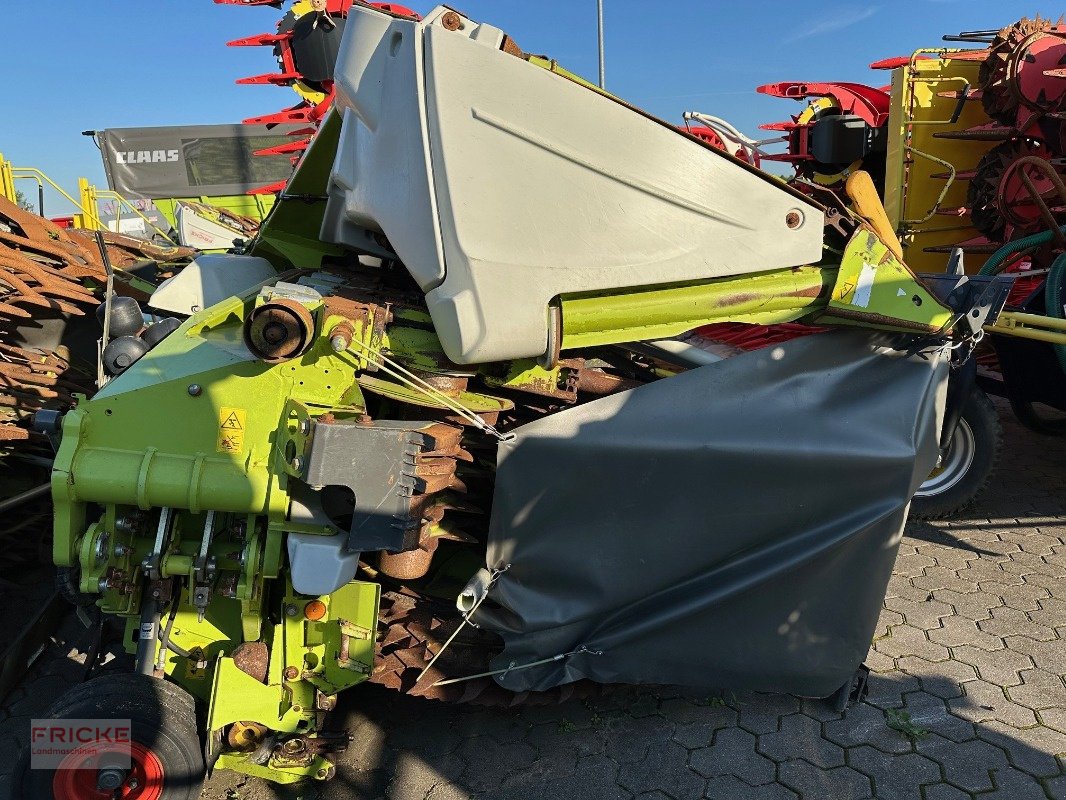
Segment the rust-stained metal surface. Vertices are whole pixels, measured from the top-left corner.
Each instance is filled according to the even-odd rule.
[[[74,392],[91,392],[92,386],[91,373],[72,372],[69,354],[62,348],[56,351],[24,346],[18,332],[19,326],[42,316],[83,316],[100,302],[93,288],[103,285],[105,274],[100,255],[87,240],[74,235],[0,197],[0,443],[28,442],[35,437],[26,424],[30,415],[49,404],[57,405],[71,403]]]
[[[100,331],[92,315],[102,299],[107,274],[97,243],[89,232],[64,229],[0,196],[0,487],[0,498],[16,498],[33,487],[47,483],[53,448],[47,436],[32,429],[33,415],[40,410],[69,408],[77,394],[91,395],[96,389],[95,341]],[[8,510],[0,562],[5,569],[17,570],[37,563],[48,547],[51,506],[46,500],[20,503]],[[103,232],[108,258],[119,270],[147,264],[155,264],[154,280],[165,278],[189,261],[198,252],[187,248],[166,248],[126,236]],[[152,282],[133,281],[126,272],[116,274],[116,292],[144,300]]]
[[[234,649],[231,656],[237,668],[261,683],[266,683],[269,663],[269,650],[266,644],[262,642],[244,642]]]
[[[569,684],[545,692],[511,692],[500,687],[491,677],[485,676],[441,686],[433,685],[438,681],[463,676],[473,676],[490,670],[489,661],[502,647],[493,635],[470,625],[465,626],[448,646],[432,668],[418,681],[419,676],[461,624],[451,607],[439,599],[419,594],[407,587],[383,592],[379,620],[378,657],[370,681],[413,696],[440,701],[506,708],[555,704],[598,695],[604,691],[604,686],[583,681]]]

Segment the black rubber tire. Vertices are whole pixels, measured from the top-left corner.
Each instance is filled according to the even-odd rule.
[[[961,512],[973,503],[990,480],[1002,443],[1002,432],[996,408],[985,392],[975,387],[968,398],[958,425],[967,429],[973,444],[973,456],[958,481],[938,492],[923,495],[921,487],[912,502],[910,513],[911,518],[926,520],[949,518]],[[950,449],[946,459],[950,461]]]
[[[1047,418],[1040,415],[1036,409],[1036,404],[1028,401],[1011,398],[1010,403],[1012,410],[1020,424],[1032,431],[1041,435],[1050,436],[1061,436],[1066,435],[1066,419],[1056,418]]]
[[[161,800],[197,800],[201,794],[205,771],[194,700],[184,690],[164,680],[131,673],[108,673],[74,687],[56,701],[44,717],[52,719],[129,719],[132,724],[132,740],[151,750],[162,763],[164,770],[164,786]],[[54,770],[29,769],[29,751],[24,749],[16,769],[16,799],[53,800]]]

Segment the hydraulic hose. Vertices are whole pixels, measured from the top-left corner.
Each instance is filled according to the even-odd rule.
[[[1048,316],[1059,319],[1066,319],[1066,311],[1063,306],[1063,292],[1066,281],[1066,254],[1061,254],[1054,261],[1049,271],[1045,286],[1045,309]],[[1054,344],[1053,347],[1061,368],[1066,372],[1066,345]]]
[[[994,276],[1001,271],[1007,258],[1016,253],[1046,244],[1053,238],[1054,232],[1049,230],[1007,243],[992,255],[980,270],[979,275],[984,276]],[[1066,225],[1059,230],[1066,235]]]

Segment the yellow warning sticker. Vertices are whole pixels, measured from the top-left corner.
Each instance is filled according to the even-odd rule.
[[[193,658],[185,659],[185,678],[191,680],[198,680],[206,677],[206,667],[198,666],[198,664],[206,663]],[[190,655],[196,655],[194,653]]]
[[[244,449],[244,440],[246,429],[246,409],[224,407],[219,410],[219,427],[217,445],[217,452],[227,454],[241,454]]]

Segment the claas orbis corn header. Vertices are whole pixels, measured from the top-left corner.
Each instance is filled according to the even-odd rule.
[[[133,766],[69,763],[27,773],[33,797],[141,796],[194,798],[206,768],[227,768],[281,782],[332,776],[331,754],[348,740],[321,727],[341,691],[369,681],[433,700],[509,705],[553,701],[616,682],[746,687],[847,701],[868,648],[912,494],[934,465],[973,342],[1002,305],[1010,282],[951,273],[917,278],[873,224],[884,212],[864,191],[849,199],[814,185],[802,192],[564,72],[552,59],[529,54],[501,30],[440,6],[423,18],[355,1],[347,11],[330,109],[267,221],[245,255],[203,257],[155,292],[147,306],[174,315],[173,332],[64,414],[38,420],[60,441],[51,484],[56,507],[54,558],[81,601],[124,619],[134,674],[105,673],[58,701],[55,717],[129,716],[133,722]],[[826,331],[724,361],[680,335],[719,321],[809,324]]]

